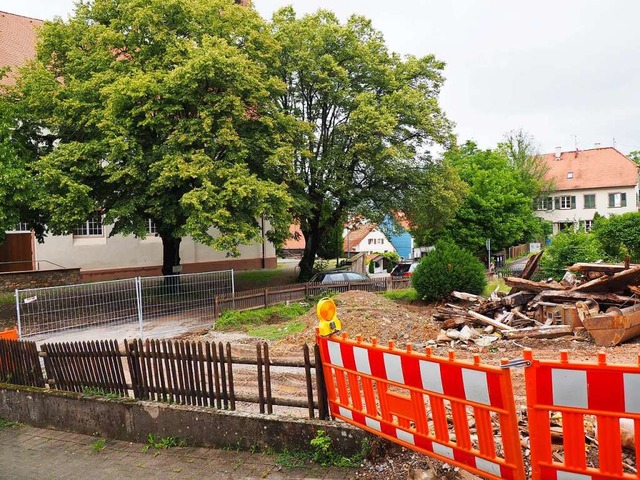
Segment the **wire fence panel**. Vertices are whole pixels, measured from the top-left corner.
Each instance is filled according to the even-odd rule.
[[[232,294],[234,290],[233,270],[215,272],[140,278],[34,289],[16,290],[16,306],[20,338],[42,336],[73,329],[104,327],[111,328],[115,326],[128,324],[127,331],[122,337],[164,334],[168,332],[179,333],[191,328],[213,323],[216,316],[215,307],[215,296]]]
[[[144,331],[171,331],[176,333],[195,326],[212,325],[216,317],[215,306],[215,295],[233,294],[233,270],[168,276],[144,277],[139,279],[140,284],[141,306]]]
[[[71,329],[124,324],[138,321],[135,279],[122,280],[23,290],[16,290],[16,304],[21,338]]]

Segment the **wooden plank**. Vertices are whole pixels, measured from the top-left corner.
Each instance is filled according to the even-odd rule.
[[[213,377],[214,360],[212,356],[210,341],[206,341],[204,346],[205,350],[206,360],[207,378],[208,382],[208,407],[215,407],[215,387]]]
[[[310,419],[314,419],[315,417],[314,399],[313,392],[312,377],[311,370],[310,353],[308,345],[305,343],[303,346],[304,368],[307,393],[308,409],[308,414]]]
[[[616,264],[594,263],[576,263],[573,265],[566,268],[570,271],[587,272],[599,272],[608,274],[612,274],[620,272],[628,268],[634,268],[639,265],[633,264],[627,267],[623,264]]]
[[[226,368],[224,349],[223,343],[219,341],[218,346],[218,360],[220,371],[221,394],[223,402],[223,408],[228,410],[229,406],[229,399],[227,391]]]
[[[271,384],[270,363],[269,352],[269,348],[267,343],[263,342],[264,365],[265,371],[265,383],[266,391],[267,411],[268,415],[273,413],[272,395]]]
[[[533,282],[533,281],[516,277],[506,277],[505,282],[508,286],[531,292],[540,292],[544,290],[568,290],[568,287],[562,285],[555,281],[549,282]]]
[[[541,257],[544,251],[541,251],[529,257],[527,262],[523,270],[520,275],[520,278],[529,280],[533,274],[536,270]]]
[[[483,324],[492,326],[500,330],[505,331],[514,330],[514,328],[495,320],[475,312],[470,309],[467,313],[471,316],[476,320]]]
[[[582,301],[590,299],[600,303],[604,303],[619,304],[619,305],[640,303],[640,298],[627,296],[624,296],[611,293],[591,293],[573,290],[564,291],[550,290],[539,292],[538,296],[541,300],[548,301],[552,301],[557,303],[568,302]]]
[[[167,393],[167,401],[171,403],[176,403],[175,399],[177,387],[175,365],[173,357],[172,343],[171,341],[163,340],[163,350],[165,353],[164,357],[166,377]]]
[[[219,364],[217,352],[217,346],[215,342],[211,346],[211,353],[213,365],[213,369],[215,386],[216,408],[221,409],[222,407],[222,398],[220,380],[219,368]]]
[[[551,325],[547,326],[540,326],[524,328],[505,332],[504,331],[503,336],[508,339],[537,338],[543,338],[548,339],[568,335],[573,335],[573,327],[570,325]]]
[[[316,375],[316,385],[318,400],[318,415],[321,420],[330,420],[329,409],[326,390],[324,376],[323,367],[319,347],[316,342],[314,345],[314,352]]]
[[[640,264],[634,267],[609,276],[600,277],[573,288],[574,291],[605,293],[615,293],[624,291],[630,285],[636,285],[640,280]]]
[[[203,351],[203,347],[202,342],[199,341],[197,344],[198,362],[200,373],[200,377],[199,396],[200,400],[199,405],[203,405],[206,406],[208,397],[207,392],[207,383],[205,373],[205,364],[206,360]]]
[[[229,388],[229,396],[230,410],[235,411],[236,407],[236,403],[235,392],[233,381],[233,368],[230,342],[226,342],[226,356],[228,372]]]
[[[259,409],[261,414],[265,413],[264,387],[263,372],[262,344],[261,342],[260,342],[256,343],[257,357],[257,369],[258,389]]]

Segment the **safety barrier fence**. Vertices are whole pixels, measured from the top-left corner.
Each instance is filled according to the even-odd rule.
[[[344,335],[318,338],[331,415],[399,444],[457,466],[487,479],[587,480],[638,479],[640,474],[623,462],[621,420],[629,422],[632,436],[637,439],[640,432],[640,358],[637,365],[612,365],[607,363],[605,354],[599,353],[597,363],[569,362],[567,352],[560,352],[560,361],[534,360],[531,350],[525,350],[523,359],[512,364],[525,367],[530,460],[531,470],[529,477],[525,471],[510,373],[505,363],[499,368],[481,364],[477,354],[472,362],[457,360],[451,351],[448,358],[433,355],[429,348],[425,353],[417,353],[409,346],[404,350],[396,349],[391,341],[388,346],[379,345],[374,338],[369,344],[359,336],[353,340]],[[550,418],[562,425],[562,445],[557,445],[557,433],[551,429]],[[585,437],[592,434],[595,425],[597,449],[587,448]],[[631,441],[637,459],[640,447]],[[475,434],[471,434],[469,425],[475,426]]]
[[[275,408],[287,407],[286,414],[328,419],[328,411],[322,378],[318,347],[301,346],[303,360],[270,358],[268,344],[261,342],[256,344],[256,358],[233,356],[230,343],[141,340],[125,341],[123,346],[114,340],[83,342],[42,344],[39,351],[34,342],[0,339],[0,382],[96,395],[119,397],[210,407],[229,410],[255,410],[257,403],[260,413],[273,414]],[[277,379],[277,374],[283,371],[287,374]]]
[[[624,472],[621,434],[621,419],[632,425],[631,432],[637,441],[640,433],[640,362],[636,365],[618,365],[608,364],[604,353],[599,353],[596,363],[570,362],[567,352],[561,352],[559,361],[535,360],[531,350],[525,350],[525,360],[532,363],[525,369],[529,429],[531,446],[532,479],[589,480],[640,478],[640,474]],[[553,455],[550,415],[558,419],[562,426],[562,455]],[[586,425],[596,425],[597,459],[588,459],[585,437],[594,433],[586,431]],[[640,447],[634,444],[636,459],[640,453]]]
[[[456,360],[453,352],[446,358],[433,355],[429,348],[424,354],[416,352],[410,347],[405,350],[396,349],[392,341],[386,346],[364,342],[360,336],[354,341],[345,335],[318,338],[331,415],[399,444],[490,479],[525,479],[519,436],[518,423],[509,371],[498,367],[482,365],[477,355],[472,362]],[[470,421],[476,424],[477,438],[471,435]]]

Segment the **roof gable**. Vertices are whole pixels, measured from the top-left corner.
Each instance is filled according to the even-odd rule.
[[[566,152],[562,152],[559,157],[552,153],[540,156],[542,160],[548,168],[545,178],[555,181],[556,191],[629,186],[635,186],[638,181],[638,166],[615,148],[610,147],[599,148]]]
[[[20,67],[35,56],[36,47],[37,29],[43,22],[40,20],[4,12],[0,12],[0,68],[11,67]],[[11,84],[15,83],[16,72],[12,70],[0,83],[5,84]]]

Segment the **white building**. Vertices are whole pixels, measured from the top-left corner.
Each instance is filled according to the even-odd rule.
[[[549,197],[538,199],[537,215],[546,220],[553,222],[554,234],[565,228],[583,226],[588,230],[591,228],[594,216],[597,212],[601,217],[638,211],[638,166],[615,148],[607,147],[565,152],[558,151],[554,154],[543,155],[542,160],[548,169],[545,177],[555,180],[555,190]]]
[[[354,230],[345,230],[343,234],[344,239],[343,244],[343,251],[349,253],[359,253],[363,252],[367,254],[371,254],[377,252],[381,253],[388,252],[396,252],[395,248],[385,235],[373,225],[366,225]]]

